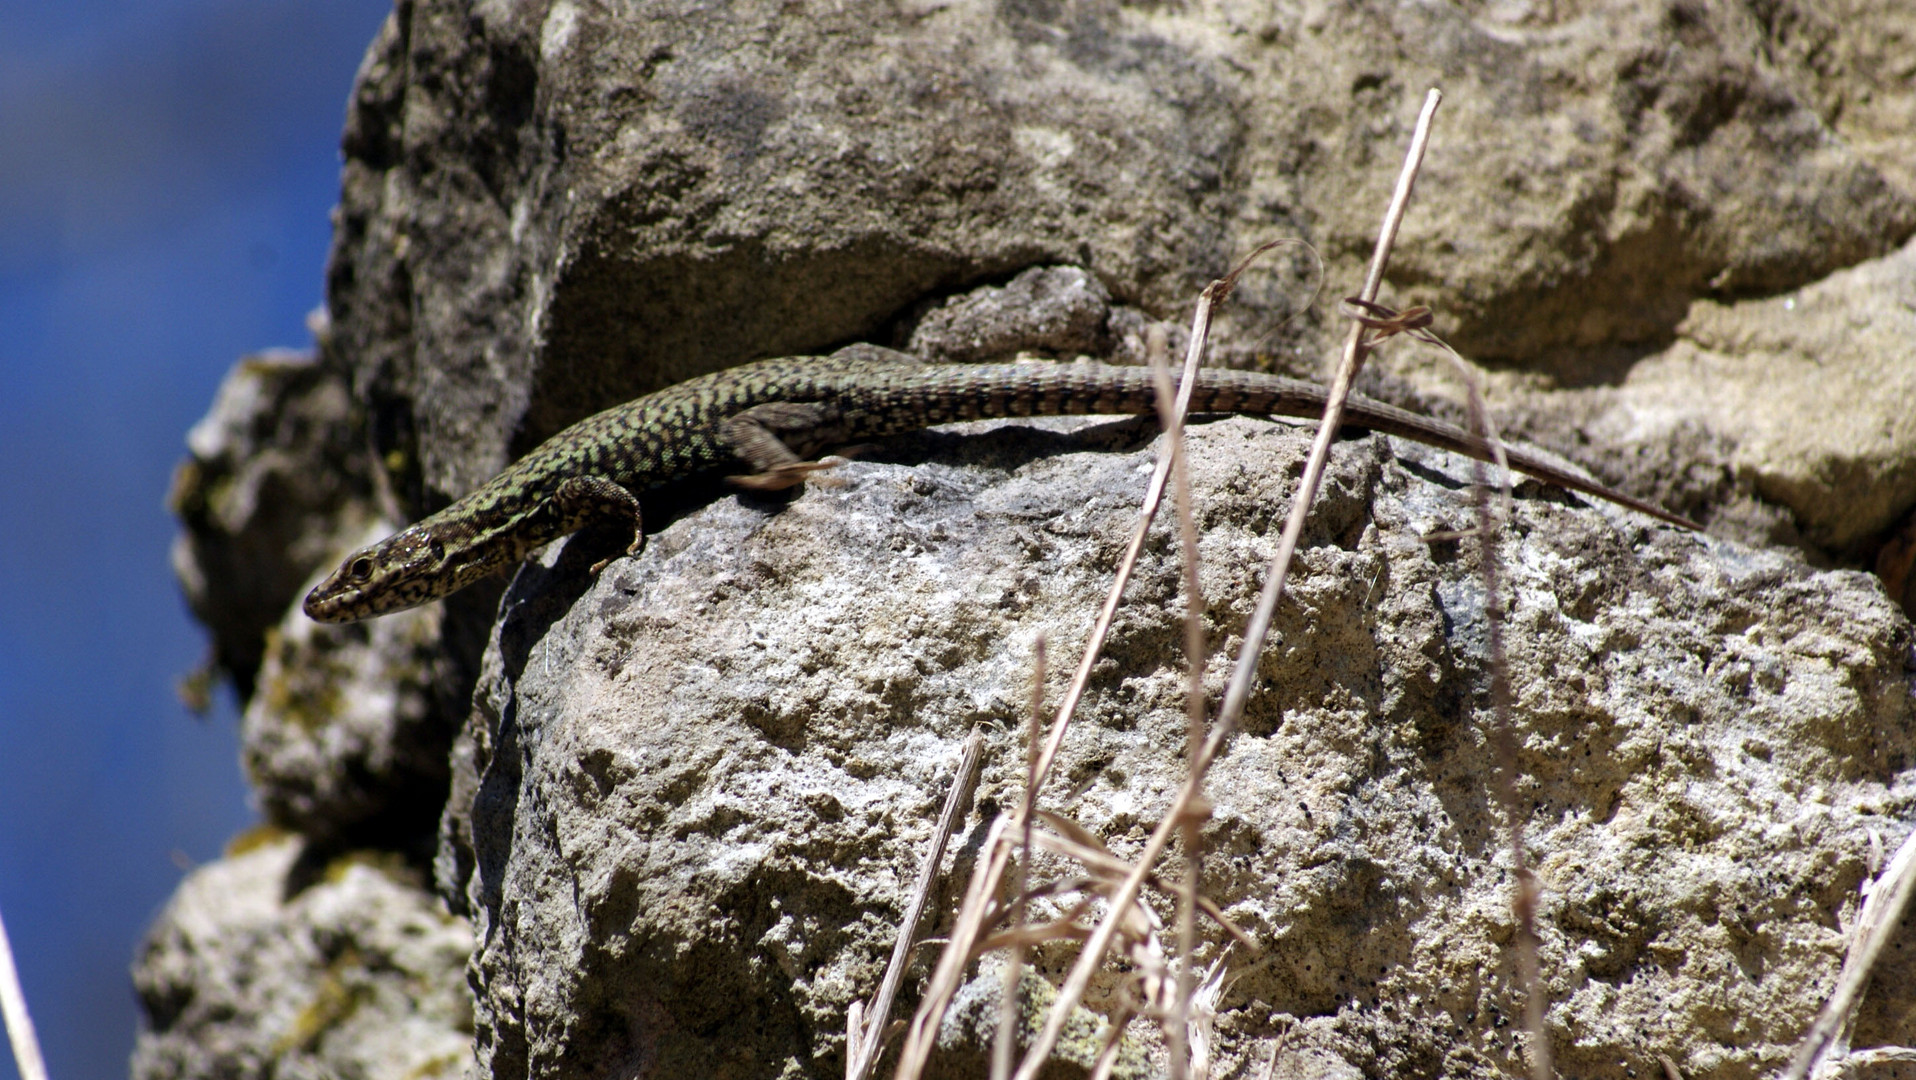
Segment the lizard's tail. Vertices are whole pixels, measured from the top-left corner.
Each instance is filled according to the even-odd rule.
[[[879,392],[889,400],[871,415],[918,417],[915,426],[961,420],[1061,414],[1131,414],[1155,412],[1155,389],[1149,368],[1081,362],[927,366],[897,365],[898,382]],[[1190,406],[1193,413],[1237,413],[1314,419],[1322,416],[1328,393],[1320,385],[1260,372],[1212,368],[1199,371]],[[1380,431],[1491,463],[1496,459],[1488,442],[1465,429],[1355,394],[1346,403],[1344,425]],[[1689,529],[1701,531],[1701,525],[1651,502],[1624,493],[1575,472],[1531,450],[1505,444],[1505,459],[1512,468],[1554,485],[1609,501]]]

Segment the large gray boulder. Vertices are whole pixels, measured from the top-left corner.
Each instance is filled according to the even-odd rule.
[[[1150,459],[1095,422],[1071,432],[973,429],[913,442],[904,464],[868,463],[780,508],[724,500],[655,535],[646,554],[587,577],[597,553],[565,548],[516,583],[486,663],[469,737],[482,749],[471,822],[480,1062],[491,1076],[617,1076],[651,1062],[663,1076],[838,1075],[846,1006],[873,990],[959,746],[972,724],[986,724],[993,752],[963,847],[1017,796],[1025,757],[1018,741],[1035,636],[1073,658],[1128,534]],[[1525,499],[1505,538],[1511,677],[1529,855],[1543,876],[1544,970],[1551,1036],[1566,1076],[1625,1076],[1670,1055],[1686,1075],[1760,1075],[1785,1061],[1833,980],[1872,854],[1905,835],[1916,789],[1909,625],[1871,580],[1553,500]],[[1470,548],[1420,539],[1472,520],[1460,462],[1375,438],[1342,445],[1244,728],[1213,774],[1204,887],[1256,943],[1233,956],[1219,1023],[1225,1076],[1282,1054],[1326,1054],[1366,1075],[1497,1075],[1517,1063],[1509,853],[1489,747],[1481,577]],[[1045,799],[1124,853],[1136,848],[1181,782],[1184,729],[1176,552],[1167,530],[1150,549]],[[1307,439],[1271,422],[1232,419],[1193,431],[1208,633],[1231,651],[1249,614]],[[1912,973],[1901,963],[1878,976],[1895,996]],[[1208,682],[1217,694],[1228,667],[1217,657]]]
[[[263,830],[232,845],[226,857],[190,873],[157,920],[134,968],[134,981],[152,1028],[139,1036],[132,1065],[134,1076],[178,1079],[275,1076],[320,1080],[452,1080],[469,1074],[472,1010],[459,974],[473,940],[466,920],[448,915],[397,856],[370,850],[329,857],[290,835]]]

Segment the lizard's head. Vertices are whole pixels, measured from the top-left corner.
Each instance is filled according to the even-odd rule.
[[[447,548],[425,521],[401,531],[376,544],[355,552],[307,595],[302,608],[312,620],[329,623],[350,622],[417,606],[451,592],[451,576],[447,572]]]

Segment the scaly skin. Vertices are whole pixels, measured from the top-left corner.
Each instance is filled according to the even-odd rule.
[[[637,495],[668,481],[715,467],[743,463],[757,472],[740,480],[749,486],[787,487],[815,466],[801,460],[820,449],[956,421],[1038,415],[1150,413],[1156,406],[1149,368],[1082,363],[928,364],[885,350],[861,346],[827,357],[784,358],[749,364],[694,379],[607,410],[563,430],[468,496],[349,558],[305,599],[304,611],[319,622],[353,621],[417,606],[509,569],[538,548],[595,521],[628,521],[635,530],[634,553],[642,540]],[[1316,418],[1322,414],[1327,391],[1316,385],[1262,373],[1207,368],[1199,372],[1190,411]],[[1355,395],[1347,403],[1344,422],[1490,461],[1489,446],[1466,430]],[[1677,515],[1579,476],[1517,447],[1505,448],[1510,466],[1555,485],[1607,500],[1689,529],[1699,526]]]

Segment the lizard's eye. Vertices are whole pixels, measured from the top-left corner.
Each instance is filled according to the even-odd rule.
[[[432,539],[429,544],[429,549],[435,561],[443,561],[446,554],[445,548],[442,542],[436,539]]]
[[[373,570],[372,560],[368,557],[360,557],[352,562],[349,569],[349,576],[356,582],[366,582],[370,577]]]

